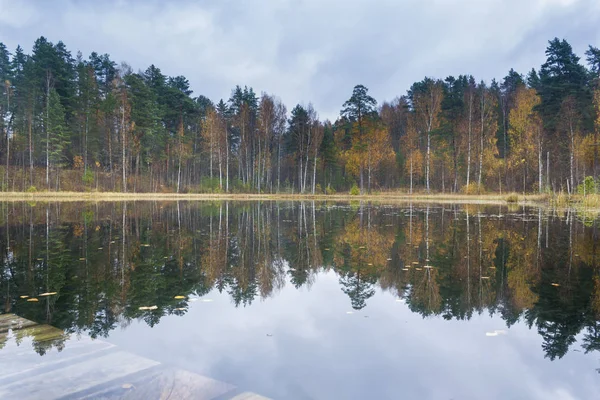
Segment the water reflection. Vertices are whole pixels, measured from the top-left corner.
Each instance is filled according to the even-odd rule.
[[[144,202],[139,203],[55,204],[4,203],[0,207],[2,259],[0,270],[0,297],[5,311],[73,333],[88,333],[93,337],[105,337],[115,329],[142,318],[150,327],[158,324],[164,315],[185,315],[191,302],[215,289],[228,295],[236,307],[246,307],[259,298],[275,296],[285,287],[310,288],[320,274],[334,273],[353,310],[365,309],[380,290],[402,299],[413,313],[450,320],[469,320],[478,313],[500,316],[508,327],[522,320],[543,338],[542,350],[548,359],[562,358],[579,338],[585,353],[600,349],[600,278],[597,224],[589,218],[539,209],[474,206],[386,206],[363,203],[352,204],[253,202],[246,203]],[[35,350],[43,355],[50,347],[63,348],[64,337],[36,341]],[[7,337],[0,335],[0,349]]]

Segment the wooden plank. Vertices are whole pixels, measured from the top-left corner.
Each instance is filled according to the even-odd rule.
[[[239,394],[235,396],[228,400],[272,400],[268,398],[251,392],[245,392]]]
[[[54,399],[91,388],[98,385],[150,368],[160,363],[128,353],[119,351],[90,360],[67,365],[54,371],[16,379],[5,385],[0,385],[0,398],[25,400],[44,399]]]
[[[133,378],[129,380],[124,379],[114,382],[112,386],[97,392],[87,393],[83,396],[73,396],[73,398],[91,400],[158,399],[201,400],[226,399],[235,389],[233,385],[212,379],[198,374],[183,370],[166,368],[145,376]]]
[[[20,317],[13,314],[2,314],[0,317],[0,332],[6,332],[10,329],[12,330],[16,330],[28,327],[34,326],[37,324],[34,322]]]
[[[66,363],[71,363],[83,357],[94,355],[117,347],[107,342],[97,340],[93,340],[87,337],[83,337],[79,340],[71,340],[61,352],[55,351],[49,352],[42,356],[36,353],[29,344],[19,346],[11,341],[4,349],[0,350],[0,384],[9,379],[19,379],[18,375],[31,375],[35,373],[41,373],[50,368],[59,368],[59,364]]]

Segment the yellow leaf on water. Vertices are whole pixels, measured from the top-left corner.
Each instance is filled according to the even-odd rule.
[[[374,265],[371,263],[366,264],[369,266],[370,266]]]
[[[417,271],[421,271],[423,269],[421,268],[416,268]]]
[[[23,295],[19,297],[22,299],[26,299],[30,297],[27,295]]]
[[[155,305],[153,306],[148,307],[148,310],[154,310],[158,309],[158,306]]]
[[[143,244],[140,246],[145,247],[150,247],[150,244]]]
[[[83,257],[78,260],[82,261],[85,261],[87,259]]]
[[[58,293],[56,292],[47,292],[45,293],[40,294],[37,296],[42,297],[55,295]]]
[[[557,287],[561,285],[557,283],[551,283],[551,285]]]
[[[414,265],[418,265],[420,263],[416,261],[415,261],[411,263]]]
[[[27,302],[36,302],[40,301],[36,298],[31,298],[27,299]]]
[[[146,306],[141,306],[143,307],[139,307],[139,310],[147,310],[150,308]]]
[[[401,270],[405,271],[409,271],[409,269],[408,268],[404,268]]]
[[[176,295],[178,296],[174,296],[174,299],[184,299],[187,297],[180,295]]]
[[[187,309],[185,308],[175,308],[175,310],[180,311],[184,311]]]

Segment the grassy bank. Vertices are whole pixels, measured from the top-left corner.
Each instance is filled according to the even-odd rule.
[[[473,195],[440,193],[434,194],[418,193],[410,195],[404,192],[383,192],[367,195],[336,194],[332,195],[288,194],[187,194],[165,193],[129,193],[107,192],[49,192],[0,192],[0,200],[5,201],[158,201],[181,200],[301,200],[356,201],[354,200],[397,202],[409,202],[462,203],[467,204],[471,203],[488,204],[524,203],[548,203],[548,197],[543,195],[493,194],[487,194]]]

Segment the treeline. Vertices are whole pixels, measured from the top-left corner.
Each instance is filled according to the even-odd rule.
[[[55,44],[40,36],[28,56],[19,45],[13,54],[0,42],[0,182],[4,191],[37,190],[104,190],[128,192],[260,192],[331,193],[350,190],[354,193],[389,190],[481,193],[487,191],[543,192],[547,191],[596,192],[598,188],[598,132],[600,128],[600,49],[590,46],[586,53],[586,67],[565,40],[552,39],[546,50],[547,61],[524,76],[511,69],[505,78],[487,83],[467,74],[443,79],[426,78],[413,84],[406,94],[379,106],[366,87],[358,84],[342,107],[337,121],[321,121],[312,105],[298,104],[289,111],[277,96],[265,93],[257,94],[253,88],[236,86],[227,100],[213,101],[202,95],[194,95],[185,76],[167,77],[154,65],[136,73],[126,64],[117,65],[107,54],[73,55],[61,41]]]

